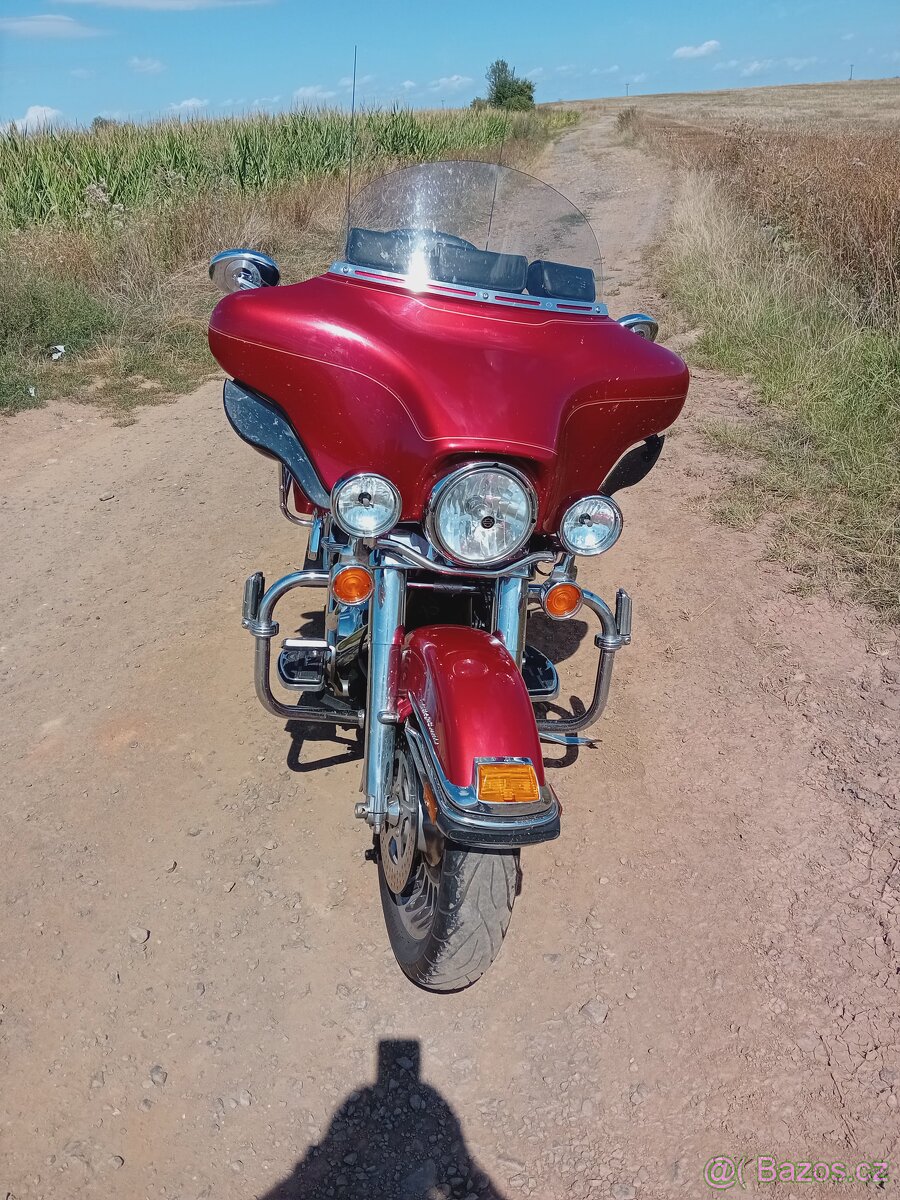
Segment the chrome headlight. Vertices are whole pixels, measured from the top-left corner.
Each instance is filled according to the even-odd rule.
[[[430,540],[448,557],[461,564],[488,565],[508,560],[529,541],[537,516],[537,499],[533,488],[525,476],[513,468],[497,464],[473,464],[455,471],[437,484],[429,502],[426,525]]]
[[[597,555],[607,550],[617,541],[623,527],[623,518],[620,509],[612,499],[602,496],[589,496],[573,504],[564,515],[560,528],[559,537],[565,549],[571,553],[582,555]]]
[[[339,482],[332,491],[331,506],[335,521],[350,536],[360,538],[370,538],[379,536],[391,530],[399,521],[402,507],[400,494],[394,485],[384,478],[375,474],[361,473]]]

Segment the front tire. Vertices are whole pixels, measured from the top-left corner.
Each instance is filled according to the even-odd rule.
[[[390,943],[398,963],[411,981],[428,990],[443,992],[460,990],[477,981],[498,955],[508,928],[519,881],[519,851],[479,852],[444,843],[437,862],[434,852],[425,855],[416,847],[422,814],[422,788],[405,746],[398,755],[395,785],[401,819],[381,838],[378,865],[380,895]]]
[[[383,909],[392,950],[403,971],[415,983],[430,991],[449,992],[466,988],[480,979],[499,953],[509,925],[518,884],[518,851],[482,852],[446,845],[439,864],[433,868],[420,856],[407,888],[399,896],[390,891],[379,859],[379,882]]]

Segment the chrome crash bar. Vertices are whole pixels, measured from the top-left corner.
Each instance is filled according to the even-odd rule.
[[[593,696],[590,704],[583,714],[555,720],[538,720],[537,726],[542,741],[565,745],[594,745],[592,739],[576,737],[578,733],[596,722],[605,708],[609,695],[615,655],[618,650],[631,643],[632,627],[632,601],[625,589],[618,589],[615,614],[601,598],[587,590],[583,590],[583,603],[600,621],[603,632],[595,637],[595,646],[600,650]],[[543,584],[530,584],[529,597],[540,599]]]
[[[400,650],[397,633],[403,628],[408,567],[435,566],[426,556],[407,545],[380,538],[379,549],[391,551],[374,569],[375,589],[369,615],[369,661],[367,709],[359,709],[330,696],[317,703],[289,704],[275,698],[271,684],[271,642],[280,630],[273,616],[276,605],[288,592],[301,588],[327,589],[330,573],[311,569],[292,572],[266,588],[264,575],[258,571],[246,579],[241,624],[255,637],[255,690],[265,710],[286,721],[315,722],[347,727],[366,728],[366,711],[374,715],[366,731],[363,788],[365,800],[357,806],[357,815],[366,818],[378,832],[386,811],[395,747],[397,716],[396,708]],[[618,590],[615,615],[600,597],[583,590],[583,604],[598,617],[602,631],[594,640],[600,652],[592,702],[582,715],[537,721],[541,741],[567,745],[594,744],[575,735],[598,720],[608,699],[615,653],[631,641],[631,599],[623,589]],[[540,599],[543,585],[526,579],[527,566],[553,556],[531,555],[502,571],[484,573],[484,577],[496,580],[494,628],[521,666],[528,599]],[[459,824],[459,809],[466,807],[445,783],[425,746],[412,739],[413,751],[441,796],[453,798],[444,813],[445,820]],[[535,822],[543,828],[543,837],[551,836],[553,804]],[[489,838],[489,833],[477,824],[468,831],[473,838]],[[453,568],[443,573],[458,574]]]
[[[241,625],[255,637],[254,677],[256,693],[263,707],[272,714],[286,720],[326,723],[341,726],[362,728],[365,723],[365,712],[335,700],[328,704],[286,704],[275,697],[271,688],[271,641],[279,633],[279,624],[272,619],[275,606],[288,592],[298,588],[327,588],[330,575],[325,571],[301,570],[283,577],[266,590],[264,575],[260,572],[253,573],[245,582]]]

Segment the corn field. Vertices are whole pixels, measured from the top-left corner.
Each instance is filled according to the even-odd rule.
[[[39,224],[73,227],[92,219],[98,208],[126,211],[175,203],[204,194],[254,195],[347,172],[352,132],[349,115],[335,110],[299,110],[276,115],[261,114],[237,119],[114,125],[94,130],[52,130],[28,136],[13,129],[0,133],[0,227],[22,230]],[[553,111],[518,115],[487,111],[416,112],[399,109],[366,111],[357,115],[354,154],[361,169],[397,162],[428,160],[461,153],[479,156],[511,141],[539,141],[574,120],[571,113]]]
[[[352,130],[348,113],[321,109],[234,118],[113,125],[87,130],[52,130],[27,136],[10,129],[0,132],[0,249],[17,268],[0,279],[0,414],[83,392],[122,416],[138,405],[190,389],[211,371],[204,330],[216,296],[205,269],[211,255],[227,246],[250,245],[276,257],[288,282],[320,272],[341,251]],[[547,110],[518,114],[487,110],[420,112],[396,109],[359,112],[353,141],[354,177],[359,186],[405,163],[446,158],[498,159],[525,168],[549,138],[578,119],[574,113]],[[58,363],[47,358],[46,346],[64,343],[68,352]]]

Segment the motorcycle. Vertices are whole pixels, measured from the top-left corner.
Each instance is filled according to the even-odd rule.
[[[644,313],[611,320],[596,291],[601,264],[598,242],[586,216],[549,185],[512,168],[481,162],[439,162],[400,169],[364,187],[350,203],[344,256],[318,277],[280,288],[276,262],[255,250],[227,250],[213,258],[209,274],[226,293],[211,315],[208,343],[226,374],[223,407],[236,434],[280,465],[280,511],[309,532],[304,566],[267,586],[262,572],[250,575],[243,591],[243,624],[255,640],[255,687],[263,707],[282,720],[359,729],[365,753],[356,816],[370,825],[384,917],[396,961],[412,981],[435,992],[459,990],[480,979],[501,948],[520,883],[519,850],[560,835],[561,804],[545,773],[541,742],[581,747],[607,703],[615,654],[631,642],[632,598],[619,588],[613,606],[577,582],[577,560],[610,551],[622,533],[623,517],[613,495],[649,473],[686,398],[689,372],[679,357],[654,343],[658,325]],[[593,697],[565,716],[551,716],[560,683],[555,663],[528,640],[529,619],[537,612],[558,623],[584,613],[597,622]],[[324,592],[323,637],[286,636],[272,665],[277,603],[298,588]],[[275,694],[273,675],[293,698]]]

